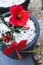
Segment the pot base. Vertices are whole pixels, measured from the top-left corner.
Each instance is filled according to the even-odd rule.
[[[0,65],[10,65],[8,64],[13,65],[35,65],[34,61],[31,54],[29,54],[29,56],[20,61],[21,60],[12,59],[8,57],[3,54],[2,53],[0,50]]]

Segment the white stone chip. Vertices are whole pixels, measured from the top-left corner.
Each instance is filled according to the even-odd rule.
[[[3,32],[3,34],[6,32],[11,30],[4,24],[2,22],[0,25],[0,39]]]
[[[9,22],[10,17],[6,17],[3,19],[7,22]]]

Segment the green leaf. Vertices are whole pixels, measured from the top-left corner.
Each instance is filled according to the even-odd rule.
[[[20,30],[23,30],[23,27],[21,26],[17,26],[19,27],[14,27],[14,31],[18,33],[20,33]]]
[[[5,17],[11,16],[10,15],[10,13],[8,12],[6,13],[5,13],[0,16]]]
[[[0,40],[0,49],[3,47],[4,43],[4,41]]]

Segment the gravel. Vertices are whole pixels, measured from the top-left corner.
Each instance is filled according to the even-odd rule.
[[[35,30],[36,31],[35,25],[34,27],[34,22],[32,20],[28,19],[26,26],[29,26],[30,29],[26,30],[24,28],[23,32],[21,29],[20,33],[18,33],[14,32],[13,37],[14,35],[15,39],[19,44],[20,40],[26,40],[27,38],[27,44],[28,44],[32,41],[36,34]]]
[[[42,0],[30,0],[30,3],[28,7],[28,11],[31,12],[29,13],[36,17],[39,23],[40,27],[40,35],[38,40],[34,49],[38,49],[36,48],[40,49],[38,48],[43,48],[43,10],[41,9],[42,7]],[[36,52],[38,53],[34,53],[34,56],[35,60],[39,63],[36,65],[43,65],[43,52]]]
[[[4,33],[11,30],[9,29],[8,28],[5,24],[1,23],[0,26],[0,39],[2,36],[2,34],[6,34]]]
[[[25,25],[23,30],[20,30],[20,33],[14,32],[13,34],[15,41],[19,43],[21,40],[27,40],[27,43],[25,44],[29,44],[34,38],[36,34],[36,29],[33,21],[29,19],[28,19],[27,23],[25,24],[27,25]],[[4,33],[8,31],[10,31],[6,25],[2,23],[0,25],[0,37],[3,37],[1,36],[3,32]],[[8,22],[9,21],[9,17],[4,18],[5,21]],[[11,42],[7,43],[5,44],[11,44]],[[27,29],[26,30],[26,28],[27,28]]]

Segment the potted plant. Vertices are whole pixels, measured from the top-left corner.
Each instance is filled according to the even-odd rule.
[[[40,33],[40,27],[39,27],[38,21],[35,19],[36,18],[31,15],[21,5],[14,5],[12,7],[11,6],[9,12],[1,15],[1,22],[0,22],[0,44],[1,44],[1,49],[4,54],[12,58],[17,58],[18,55],[19,59],[22,59],[22,56],[24,57],[27,55],[26,53],[25,54],[22,51],[29,50],[29,49],[33,49],[33,47],[35,44],[39,36],[39,33]],[[21,56],[21,55],[23,55]]]

